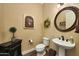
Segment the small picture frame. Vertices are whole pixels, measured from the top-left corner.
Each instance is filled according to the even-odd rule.
[[[25,16],[24,20],[25,24],[24,23],[24,28],[34,28],[34,20],[32,16]]]

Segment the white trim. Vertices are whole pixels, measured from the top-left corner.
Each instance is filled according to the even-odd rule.
[[[22,52],[22,55],[24,55],[31,52],[35,50],[35,48],[32,48],[32,49],[25,51]]]

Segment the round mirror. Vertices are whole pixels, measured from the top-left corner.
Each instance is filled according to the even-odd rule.
[[[65,31],[63,32],[68,31],[69,31],[75,28],[75,24],[76,24],[78,9],[77,11],[76,7],[66,7],[64,8],[58,12],[55,18],[54,23],[56,28],[60,31]]]

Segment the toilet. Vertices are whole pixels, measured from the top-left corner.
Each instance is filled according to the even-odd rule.
[[[46,52],[45,50],[47,46],[49,46],[49,38],[45,37],[43,39],[43,43],[36,45],[35,50],[36,48],[37,56],[43,56],[47,53]]]

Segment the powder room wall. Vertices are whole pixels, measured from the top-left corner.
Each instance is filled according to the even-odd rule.
[[[58,8],[57,5],[58,4],[48,3],[46,4],[44,4],[44,20],[48,17],[51,22],[51,24],[49,28],[45,29],[44,30],[44,36],[49,37],[51,39],[55,38],[56,37],[60,37],[62,35],[66,38],[70,38],[72,36],[76,44],[76,47],[73,49],[67,50],[66,56],[67,55],[71,56],[69,55],[73,56],[71,55],[76,56],[74,55],[78,56],[79,54],[79,48],[78,50],[79,46],[79,34],[77,33],[75,33],[75,29],[69,32],[61,32],[56,29],[54,25],[54,19],[58,11],[65,7],[70,6],[75,6],[79,8],[79,4],[74,4],[76,3],[72,4],[65,4],[62,6]],[[50,44],[50,48],[52,48],[58,51],[58,48],[51,40]]]
[[[9,28],[14,26],[15,27],[17,28],[17,31],[15,35],[17,36],[15,37],[22,39],[22,51],[26,51],[30,49],[35,48],[35,47],[38,43],[42,42],[43,32],[43,23],[42,25],[43,21],[42,23],[43,17],[43,13],[42,15],[43,11],[42,9],[43,5],[41,4],[34,4],[28,3],[30,4],[26,3],[28,4],[3,4],[3,13],[4,27],[4,42],[10,41],[12,36],[13,35],[9,32]],[[34,28],[30,28],[24,29],[24,15],[28,16],[32,16],[34,19]],[[29,40],[32,39],[34,43],[32,44],[29,43]]]

